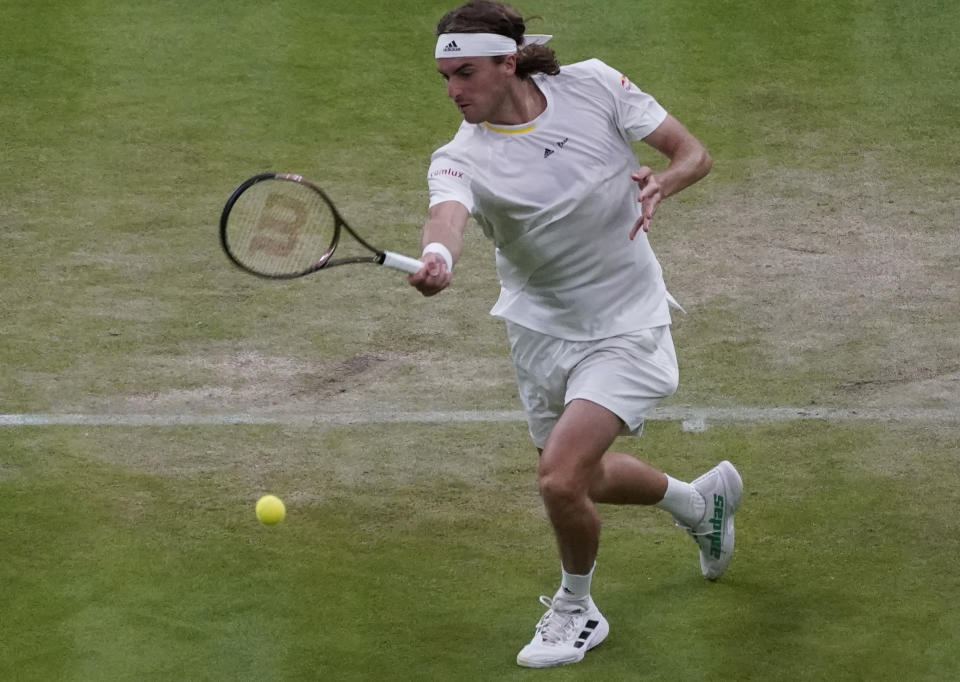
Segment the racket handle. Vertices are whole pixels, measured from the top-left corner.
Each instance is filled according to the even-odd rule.
[[[383,251],[384,257],[382,265],[410,273],[416,273],[423,267],[423,263],[419,260],[390,251]]]

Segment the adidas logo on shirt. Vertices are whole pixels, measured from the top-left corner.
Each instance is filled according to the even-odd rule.
[[[444,53],[451,52],[458,52],[462,49],[457,45],[456,41],[452,41],[446,45],[443,49]]]
[[[543,158],[547,158],[553,154],[557,151],[562,150],[569,140],[566,136],[564,139],[559,141],[555,143],[556,150],[544,147],[544,154]]]

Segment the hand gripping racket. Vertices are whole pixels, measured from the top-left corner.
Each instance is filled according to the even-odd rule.
[[[287,279],[303,276],[321,269],[349,263],[374,263],[411,273],[419,271],[423,265],[419,260],[373,247],[353,230],[340,215],[333,203],[320,187],[298,175],[281,173],[265,173],[249,178],[237,187],[227,201],[220,218],[220,236],[222,247],[232,262],[247,272],[266,278]],[[332,259],[343,228],[373,255]]]

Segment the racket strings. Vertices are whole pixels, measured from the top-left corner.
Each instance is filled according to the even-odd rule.
[[[232,207],[226,229],[227,245],[232,254],[247,267],[259,273],[271,276],[295,275],[309,270],[329,255],[334,245],[337,224],[332,209],[317,192],[299,183],[280,180],[266,180],[253,185],[241,194]]]

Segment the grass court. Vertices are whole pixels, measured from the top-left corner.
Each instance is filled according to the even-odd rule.
[[[490,244],[473,228],[451,289],[425,300],[391,270],[350,266],[284,284],[253,279],[228,265],[215,233],[222,203],[240,180],[267,169],[302,173],[328,189],[350,224],[381,247],[415,255],[427,203],[425,173],[431,151],[451,137],[460,121],[432,61],[435,21],[454,5],[435,2],[182,2],[5,0],[0,25],[2,180],[0,184],[0,549],[0,678],[14,680],[510,680],[542,675],[554,680],[945,680],[960,670],[957,490],[960,426],[960,198],[957,187],[960,105],[960,5],[942,0],[764,3],[515,2],[533,33],[551,33],[561,64],[597,56],[630,76],[703,140],[716,161],[710,177],[661,205],[650,234],[671,291],[689,312],[674,319],[682,386],[664,407],[865,411],[867,418],[708,420],[701,433],[664,418],[618,446],[687,481],[726,457],[739,467],[746,486],[731,569],[716,585],[701,579],[694,544],[657,510],[607,508],[593,597],[611,623],[611,637],[576,666],[536,674],[513,663],[542,611],[536,596],[555,590],[559,563],[534,484],[535,454],[520,421],[386,419],[401,413],[501,414],[519,410],[502,324],[486,314],[498,291]],[[286,500],[287,520],[269,529],[255,521],[254,502],[267,491]],[[640,145],[643,163],[660,163]]]

